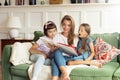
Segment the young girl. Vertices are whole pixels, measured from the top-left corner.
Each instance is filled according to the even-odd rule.
[[[32,80],[37,80],[37,78],[42,68],[42,64],[43,66],[45,62],[45,59],[49,57],[51,54],[52,53],[50,53],[52,49],[47,45],[46,45],[44,41],[42,41],[42,39],[49,40],[47,41],[52,41],[53,37],[56,35],[57,29],[55,23],[51,21],[48,21],[44,26],[44,32],[45,36],[39,38],[41,39],[37,40],[35,44],[31,47],[29,51],[30,51],[32,55],[31,55],[30,59],[34,62],[35,62],[35,64],[33,74]]]
[[[101,64],[95,64],[95,62],[90,61],[93,59],[94,55],[94,50],[93,41],[89,36],[91,31],[90,26],[89,24],[85,23],[84,23],[80,25],[78,33],[79,39],[78,44],[76,49],[78,53],[79,56],[73,58],[73,60],[69,60],[68,63],[68,65],[72,65],[83,64],[95,65],[96,66],[101,67]]]
[[[57,34],[53,40],[54,41],[56,42],[65,44],[70,45],[77,46],[78,38],[75,36],[74,31],[75,25],[74,21],[72,17],[68,15],[65,15],[61,21],[62,30],[63,30],[61,33]],[[59,49],[58,49],[56,50],[52,53],[51,58],[52,72],[52,80],[59,80],[59,77],[62,76],[62,80],[70,80],[69,75],[67,73],[65,65],[66,67],[66,61],[67,57],[68,57],[70,56],[64,53]]]

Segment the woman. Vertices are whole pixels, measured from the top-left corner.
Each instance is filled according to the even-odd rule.
[[[72,17],[68,15],[65,15],[61,21],[61,26],[63,31],[55,36],[53,40],[54,41],[60,43],[66,44],[72,46],[77,46],[78,39],[75,35],[74,33],[75,25],[74,21]],[[65,65],[66,66],[67,57],[71,57],[63,52],[59,49],[59,48],[55,50],[51,56],[52,73],[52,80],[59,80],[59,77],[62,76],[62,80],[70,80],[69,75],[67,73]]]

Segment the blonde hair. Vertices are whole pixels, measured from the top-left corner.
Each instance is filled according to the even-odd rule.
[[[61,26],[65,19],[66,20],[71,21],[71,28],[69,32],[68,39],[68,44],[71,45],[73,44],[74,40],[74,35],[75,37],[74,31],[75,27],[75,23],[73,19],[70,15],[66,15],[62,18],[61,22]]]

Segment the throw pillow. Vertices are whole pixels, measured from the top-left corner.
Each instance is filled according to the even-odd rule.
[[[21,43],[19,42],[15,42],[12,46],[12,50],[11,54],[10,61],[13,65],[17,65],[27,63],[31,63],[29,59],[30,54],[29,51],[29,50],[32,45],[30,42]]]
[[[102,38],[98,37],[95,41],[94,47],[95,51],[95,59],[102,60],[106,61],[104,62],[109,62],[110,61],[118,55],[120,54],[120,50],[111,45],[103,40]]]

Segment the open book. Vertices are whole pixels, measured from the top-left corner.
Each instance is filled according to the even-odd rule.
[[[49,41],[41,38],[41,40],[45,42],[46,46],[47,45],[51,44],[57,46],[65,53],[69,55],[73,55],[77,56],[78,55],[74,46],[71,46],[66,44],[53,42],[54,41]]]

